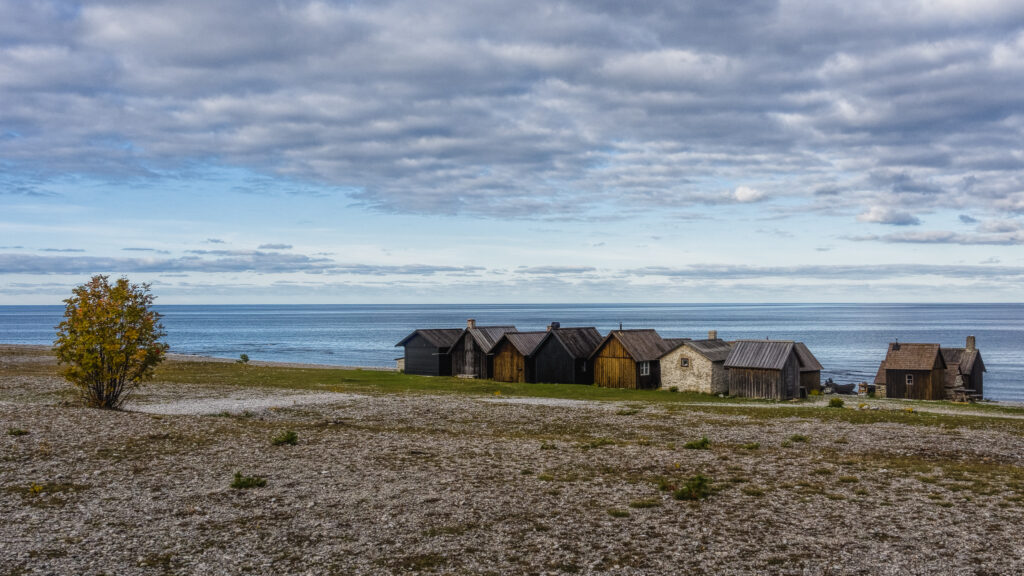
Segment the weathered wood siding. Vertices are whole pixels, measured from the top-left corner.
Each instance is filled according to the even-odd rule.
[[[573,358],[557,338],[548,338],[533,354],[533,374],[527,374],[528,381],[533,382],[556,383],[593,384],[593,371],[584,369],[586,363],[585,359],[578,360]]]
[[[728,368],[729,390],[729,395],[735,396],[784,400],[791,398],[799,397],[800,376],[799,365],[796,355],[792,353],[781,370],[738,368]]]
[[[983,395],[983,379],[982,362],[979,360],[974,363],[972,371],[969,375],[964,375],[963,379],[964,387],[972,389],[978,394]],[[956,369],[954,366],[949,369]]]
[[[416,335],[405,343],[404,347],[405,373],[410,374],[437,376],[451,375],[451,363],[446,349],[439,349],[420,335]]]
[[[451,375],[458,376],[470,376],[474,378],[489,378],[487,354],[483,351],[470,334],[466,333],[452,347],[449,354],[451,359]]]
[[[800,386],[807,394],[814,390],[821,391],[821,382],[820,371],[806,371],[800,373]]]
[[[632,358],[618,340],[611,337],[595,357],[593,362],[594,382],[597,386],[616,388],[637,388],[638,378],[638,367]]]
[[[938,368],[930,371],[886,370],[887,397],[892,398],[935,400],[945,399],[946,395],[944,380],[944,369]],[[913,375],[914,385],[907,387],[905,377],[909,374]]]
[[[660,371],[661,377],[660,388],[665,389],[675,387],[682,391],[688,391],[712,394],[724,393],[728,391],[728,379],[723,362],[712,362],[696,351],[684,345],[661,357],[660,362]],[[681,358],[688,358],[690,367],[682,367]]]
[[[497,381],[508,382],[526,382],[526,359],[508,340],[503,340],[493,352],[493,379]]]

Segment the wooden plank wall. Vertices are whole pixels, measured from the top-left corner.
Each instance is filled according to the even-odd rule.
[[[525,382],[525,358],[508,342],[505,340],[495,352],[493,360],[493,379],[498,381],[507,382]]]
[[[782,372],[777,370],[730,368],[728,372],[729,382],[729,395],[734,396],[773,399],[782,399],[784,395],[783,391]]]
[[[594,383],[603,387],[636,389],[637,384],[637,371],[636,364],[625,349],[617,339],[611,338],[594,359]]]
[[[944,370],[940,369],[929,371],[886,370],[887,396],[891,398],[896,398],[930,400],[940,400],[945,398]],[[914,374],[914,386],[906,387],[906,374]]]

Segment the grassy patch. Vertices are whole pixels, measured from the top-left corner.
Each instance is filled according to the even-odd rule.
[[[12,427],[7,429],[7,435],[17,437],[26,435],[30,433],[23,429]]]
[[[698,500],[706,498],[712,493],[712,479],[702,474],[698,474],[686,480],[681,486],[675,487],[672,491],[673,497],[677,500]]]
[[[617,518],[623,518],[630,517],[631,513],[627,510],[614,508],[608,508],[607,513],[611,516]]]
[[[760,449],[760,443],[758,442],[751,442],[753,443],[749,443],[741,445],[741,447],[745,450],[752,451]]]
[[[640,499],[631,501],[628,505],[632,508],[641,509],[652,508],[660,506],[661,504],[660,500],[655,498],[649,498],[647,499]]]

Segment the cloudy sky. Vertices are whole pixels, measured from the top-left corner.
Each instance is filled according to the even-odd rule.
[[[0,304],[56,304],[89,275],[105,272],[151,283],[160,303],[560,302],[1023,301],[1024,292],[1024,3],[1005,1],[712,2],[352,1],[120,1],[0,0]]]

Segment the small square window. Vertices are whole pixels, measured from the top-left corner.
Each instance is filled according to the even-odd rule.
[[[640,364],[640,376],[646,376],[650,375],[650,363],[645,361]]]
[[[907,374],[906,377],[906,385],[909,386],[913,386],[914,384],[914,375],[912,374]]]
[[[689,358],[683,357],[680,360],[680,366],[684,368],[688,368],[690,366],[690,362]]]

